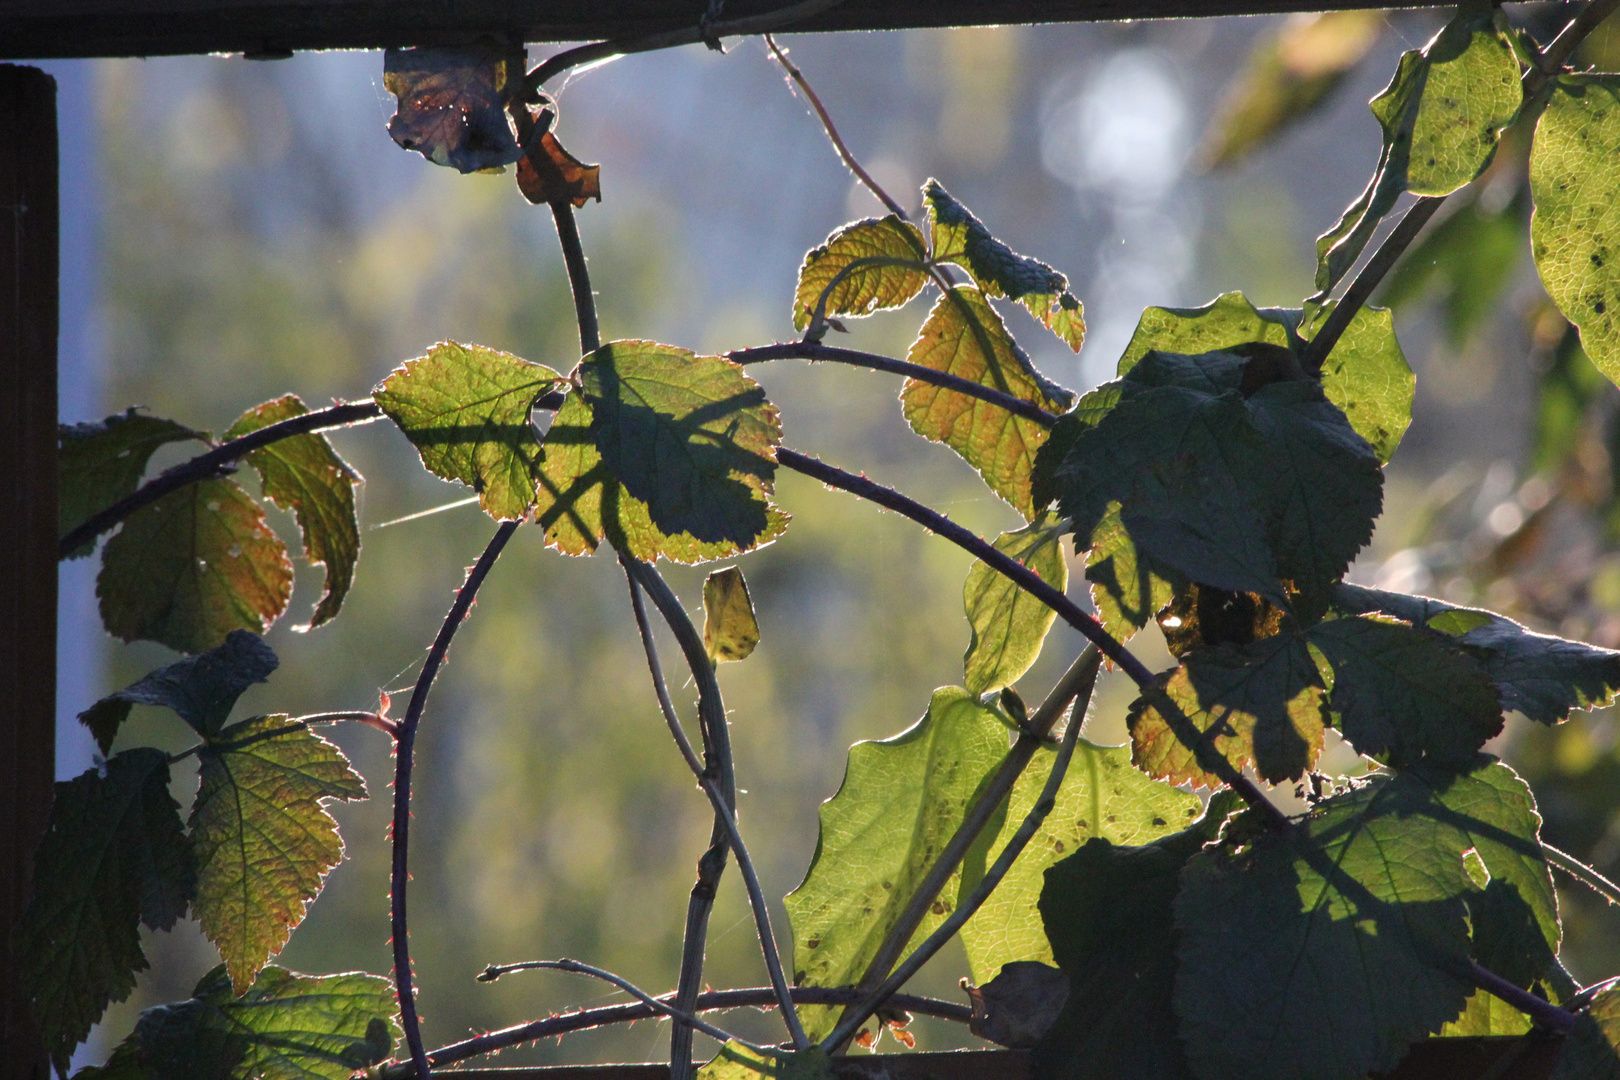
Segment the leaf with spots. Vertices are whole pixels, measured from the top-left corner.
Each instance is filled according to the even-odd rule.
[[[1194,649],[1184,656],[1182,666],[1161,677],[1163,690],[1220,756],[1239,771],[1251,765],[1267,783],[1296,780],[1313,767],[1322,749],[1326,712],[1322,680],[1304,638],[1284,632],[1246,645],[1224,645]],[[1172,783],[1219,788],[1223,782],[1199,764],[1196,752],[1179,738],[1151,695],[1144,695],[1132,705],[1128,718],[1134,764],[1150,775]]]
[[[389,135],[402,149],[419,152],[431,162],[463,172],[502,171],[503,166],[518,161],[522,153],[504,109],[521,85],[525,69],[524,48],[481,42],[477,44],[386,49],[384,56],[384,87],[397,98],[397,109],[388,126]]]
[[[230,632],[240,629],[262,634],[284,611],[290,599],[293,573],[286,548],[268,526],[263,509],[232,480],[204,480],[171,493],[131,515],[106,546],[97,586],[102,622],[109,632],[125,641],[152,640],[185,653],[198,653],[221,644]]]
[[[1038,320],[1078,353],[1086,333],[1081,304],[1069,291],[1066,277],[1041,261],[1018,254],[991,234],[977,218],[931,178],[922,189],[931,214],[933,255],[936,262],[954,262],[966,269],[985,296],[1005,298],[1021,304]],[[1056,389],[1047,384],[1044,390],[1053,395]]]
[[[751,655],[759,640],[759,629],[749,591],[741,569],[729,567],[711,574],[705,579],[703,591],[705,612],[704,643],[706,651],[712,663],[743,660]]]
[[[499,521],[523,518],[535,501],[535,471],[540,446],[530,416],[535,401],[563,380],[551,369],[493,349],[443,342],[397,369],[373,392],[377,404],[400,428],[417,449],[426,468],[435,475],[473,487],[485,512]]]
[[[857,983],[918,886],[962,821],[978,786],[1008,751],[1008,721],[962,688],[948,687],[935,691],[926,715],[908,730],[887,740],[857,743],[850,749],[846,774],[838,792],[821,807],[819,844],[803,882],[784,900],[793,928],[795,985],[835,987]],[[932,932],[949,912],[947,897],[954,896],[960,871],[948,883],[914,935],[912,946]],[[833,1027],[839,1010],[831,1007],[806,1007],[800,1013],[811,1038],[824,1037]]]
[[[930,280],[926,267],[927,247],[917,227],[892,214],[880,219],[866,219],[840,228],[819,246],[807,252],[799,272],[793,316],[795,330],[807,329],[825,293],[825,316],[858,317],[903,306],[920,293]]]
[[[17,926],[15,941],[22,993],[52,1059],[61,1071],[111,1001],[123,1001],[135,986],[135,973],[149,967],[140,943],[140,924],[167,931],[183,915],[196,890],[196,869],[175,802],[168,793],[170,774],[167,753],[141,746],[108,759],[102,773],[93,768],[74,779],[56,783],[50,821],[35,858],[33,898]]]
[[[204,975],[189,1000],[143,1011],[132,1039],[142,1063],[165,1080],[345,1080],[357,1071],[387,1060],[400,1033],[394,989],[389,979],[358,972],[324,976],[305,976],[274,965],[265,967],[245,993],[234,986],[223,964]]]
[[[136,490],[153,453],[165,444],[190,440],[206,440],[206,435],[169,420],[148,416],[131,407],[125,414],[113,415],[100,422],[58,426],[58,536],[64,539],[72,530]],[[90,554],[95,546],[93,540],[68,553],[67,558],[76,559]]]
[[[1083,738],[1079,740],[1050,814],[990,897],[961,930],[973,980],[984,984],[1008,963],[1020,960],[1056,964],[1037,906],[1049,868],[1097,837],[1119,845],[1142,845],[1183,828],[1202,811],[1198,797],[1147,777],[1132,765],[1126,748],[1096,746]],[[1014,785],[1000,833],[986,828],[965,859],[959,895],[971,893],[1033,808],[1047,781],[1058,750],[1043,745]]]
[[[195,909],[205,935],[218,946],[238,995],[246,991],[268,958],[279,952],[319,891],[327,873],[343,859],[343,845],[335,822],[322,803],[329,799],[354,800],[366,798],[365,784],[337,747],[284,715],[255,717],[219,731],[200,752],[200,786],[188,821],[199,870]]]
[[[1550,99],[1536,129],[1530,160],[1530,187],[1536,209],[1531,224],[1532,252],[1541,280],[1558,309],[1580,329],[1581,344],[1590,359],[1611,381],[1620,382],[1620,206],[1613,196],[1620,179],[1620,74],[1568,74],[1553,80]]]
[[[965,685],[972,694],[997,690],[1015,683],[1037,660],[1043,642],[1056,617],[1055,612],[983,562],[976,560],[968,573],[963,592],[964,606],[973,636],[964,658]],[[1062,520],[1048,514],[1022,529],[1001,534],[993,546],[1031,570],[1061,593],[1067,590],[1068,572],[1061,543],[1065,528]]]
[[[325,435],[313,432],[282,439],[248,454],[246,459],[260,474],[264,495],[280,507],[294,512],[302,532],[305,556],[312,563],[325,567],[325,588],[308,625],[297,629],[311,630],[336,616],[351,585],[361,546],[354,491],[363,478],[337,455]],[[229,440],[277,422],[306,414],[308,410],[296,395],[288,395],[248,410],[225,434]]]
[[[995,404],[929,383],[908,378],[900,394],[906,418],[918,435],[950,446],[978,471],[990,488],[1031,521],[1037,514],[1032,500],[1031,477],[1037,451],[1047,437],[1047,428],[1035,421],[1012,414]],[[1051,411],[1060,411],[1068,405],[1066,396],[1037,374],[1029,359],[1009,335],[1001,319],[978,289],[957,285],[937,302],[908,353],[909,361],[1002,391]]]

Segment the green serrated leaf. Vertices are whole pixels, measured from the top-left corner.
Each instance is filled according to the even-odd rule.
[[[645,341],[620,341],[603,346],[583,359],[577,372],[582,396],[592,409],[591,431],[603,462],[628,494],[646,505],[652,523],[665,534],[689,534],[702,544],[731,544],[743,551],[770,535],[776,447],[782,441],[778,413],[757,383],[730,360]]]
[[[988,402],[928,383],[908,378],[900,394],[906,418],[918,435],[950,446],[979,472],[991,489],[1031,521],[1036,515],[1031,493],[1031,475],[1037,451],[1047,437],[1046,427]],[[911,362],[994,388],[1052,411],[1061,411],[1069,403],[1059,390],[1038,375],[982,292],[969,286],[956,286],[936,303],[906,358]],[[988,357],[981,341],[981,331],[994,356]]]
[[[86,1066],[73,1074],[73,1080],[158,1080],[140,1061],[139,1048],[132,1034],[117,1045],[105,1063],[99,1066]]]
[[[1263,831],[1247,846],[1206,849],[1188,861],[1174,905],[1176,929],[1181,939],[1174,1002],[1190,1065],[1203,1080],[1297,1080],[1301,1062],[1311,1062],[1312,1080],[1356,1080],[1394,1066],[1410,1045],[1459,1015],[1472,988],[1466,975],[1470,953],[1466,896],[1475,887],[1463,867],[1464,838],[1443,821],[1427,784],[1409,775],[1380,775],[1349,792],[1323,801],[1305,818],[1281,832]]]
[[[1422,757],[1453,766],[1468,764],[1483,743],[1501,731],[1503,723],[1501,702],[1486,673],[1461,647],[1438,635],[1404,625],[1359,616],[1329,620],[1310,629],[1308,639],[1325,657],[1334,674],[1330,703],[1344,737],[1363,755],[1388,755],[1396,765],[1406,765]]]
[[[557,414],[543,444],[539,467],[539,486],[535,517],[544,532],[547,544],[570,556],[591,554],[605,535],[615,550],[625,550],[647,562],[663,556],[686,564],[734,556],[748,549],[728,541],[704,542],[689,533],[667,534],[653,524],[647,505],[627,492],[604,463],[591,433],[593,409],[579,394],[570,394]],[[755,547],[772,541],[784,531],[790,517],[772,504],[767,513],[767,527]]]
[[[1090,548],[1086,555],[1085,577],[1091,583],[1090,594],[1099,620],[1108,632],[1122,641],[1131,637],[1171,602],[1176,592],[1188,585],[1183,576],[1139,551],[1122,522],[1119,502],[1110,500],[1103,516],[1091,531]]]
[[[1461,1015],[1443,1026],[1437,1037],[1444,1038],[1523,1035],[1531,1030],[1532,1024],[1528,1016],[1484,990],[1475,990],[1469,997]]]
[[[1185,861],[1214,836],[1236,802],[1227,791],[1212,796],[1207,813],[1189,827],[1141,846],[1119,846],[1097,837],[1046,872],[1038,908],[1057,963],[1070,977],[1070,993],[1062,1012],[1031,1055],[1033,1080],[1188,1080],[1190,1076],[1171,1010],[1177,941],[1172,907]],[[1193,803],[1189,817],[1198,817],[1198,805]]]
[[[966,269],[984,294],[1018,302],[1077,353],[1081,348],[1085,332],[1082,307],[1069,291],[1066,277],[1038,260],[1018,254],[993,236],[973,214],[948,194],[936,180],[929,179],[922,191],[930,210],[934,259],[939,262],[954,262]],[[1054,388],[1046,385],[1045,392],[1054,393]]]
[[[697,1080],[833,1080],[836,1074],[831,1057],[817,1045],[801,1051],[769,1050],[763,1053],[733,1039],[724,1045],[713,1059],[697,1070]]]
[[[1118,363],[1118,374],[1123,377],[1150,351],[1194,355],[1213,352],[1252,342],[1263,342],[1288,348],[1292,343],[1288,325],[1281,321],[1267,318],[1240,292],[1230,292],[1219,296],[1208,304],[1195,308],[1148,307],[1144,309],[1132,337]]]
[[[132,514],[105,547],[97,588],[103,624],[110,633],[126,641],[151,640],[186,653],[197,653],[221,644],[230,632],[239,629],[261,634],[284,612],[291,595],[293,572],[286,548],[268,526],[263,509],[232,480],[204,480],[172,493]]]
[[[978,785],[1008,751],[1007,726],[1000,714],[960,687],[936,689],[926,715],[905,732],[884,741],[858,743],[850,748],[847,770],[838,794],[821,806],[818,848],[802,883],[784,899],[794,932],[795,985],[838,986],[856,983],[949,838],[960,825]],[[833,1027],[839,1010],[831,1007],[807,1007],[800,1012],[810,1037],[823,1038]],[[961,874],[957,872],[917,931],[913,944],[932,931],[947,914]]]
[[[705,610],[704,645],[711,662],[741,661],[751,655],[759,640],[759,629],[746,582],[739,568],[729,567],[711,574],[705,579],[703,593]]]
[[[246,991],[269,957],[278,953],[321,888],[326,874],[344,857],[336,822],[323,806],[323,799],[358,800],[366,797],[365,785],[338,747],[282,715],[254,717],[221,730],[200,753],[200,787],[188,822],[199,868],[196,914],[206,935],[219,947],[238,995]]]
[[[523,518],[535,501],[535,468],[540,446],[529,417],[535,401],[563,380],[554,370],[493,349],[446,342],[434,346],[426,355],[406,362],[374,390],[374,400],[416,446],[425,467],[435,475],[473,487],[485,512],[499,521]]]
[[[1620,74],[1569,74],[1553,80],[1546,109],[1538,123],[1530,157],[1530,187],[1536,210],[1531,223],[1532,253],[1543,284],[1560,311],[1580,329],[1581,344],[1594,364],[1612,381],[1620,381],[1620,249],[1620,208],[1611,196],[1620,176]]]
[[[184,914],[196,891],[196,870],[175,803],[168,793],[169,760],[163,751],[145,747],[128,750],[72,780],[56,783],[50,823],[35,858],[34,897],[17,927],[15,942],[25,998],[51,1058],[61,1071],[111,1001],[123,1001],[135,986],[135,973],[149,966],[140,945],[139,924],[166,931]]]
[[[851,271],[827,294],[825,315],[858,318],[877,311],[901,307],[915,297],[928,283],[926,244],[919,229],[892,213],[881,219],[868,219],[845,226],[834,232],[823,244],[807,252],[799,273],[793,318],[795,329],[805,330],[822,294],[856,260],[875,260]]]
[[[88,709],[78,714],[78,718],[89,730],[96,742],[98,749],[103,756],[109,755],[119,729],[131,711],[131,702],[111,696],[99,700]]]
[[[1565,1041],[1549,1080],[1620,1080],[1620,985],[1602,991],[1595,997],[1589,1008],[1578,1016],[1576,1025]]]
[[[1000,689],[1016,682],[1037,660],[1045,637],[1055,620],[1056,614],[982,561],[975,561],[968,573],[963,592],[964,607],[973,635],[964,657],[965,685],[975,695]],[[1049,513],[1025,528],[1001,534],[993,546],[1028,568],[1061,593],[1067,590],[1068,571],[1061,544],[1066,524]]]
[[[387,1059],[400,1033],[394,990],[389,979],[358,972],[316,977],[268,965],[245,992],[236,992],[223,964],[203,976],[189,1001],[149,1009],[141,1014],[134,1036],[143,1062],[166,1080],[346,1080],[352,1073]]]
[[[322,625],[337,614],[352,582],[360,544],[354,489],[364,479],[338,456],[325,436],[319,433],[307,433],[278,441],[248,454],[246,459],[260,474],[264,495],[280,507],[294,512],[301,529],[306,559],[325,568],[325,587],[309,624],[296,629],[307,630]],[[280,421],[303,415],[309,411],[295,394],[263,403],[241,416],[224,437],[233,439]]]
[[[259,636],[244,631],[233,631],[220,646],[199,655],[181,660],[152,672],[130,686],[111,695],[98,705],[112,701],[160,706],[173,710],[200,735],[211,737],[219,732],[241,694],[250,686],[264,682],[280,663],[274,652]]]
[[[1506,38],[1499,12],[1472,7],[1462,11],[1421,50],[1404,53],[1392,82],[1370,105],[1382,128],[1384,141],[1377,173],[1359,198],[1345,212],[1337,226],[1318,240],[1317,296],[1324,297],[1357,260],[1382,219],[1404,191],[1427,196],[1446,196],[1474,179],[1491,160],[1500,133],[1516,118],[1522,100],[1518,63]]]
[[[1223,757],[1238,771],[1252,764],[1260,777],[1270,783],[1296,780],[1313,767],[1323,747],[1323,728],[1327,717],[1323,682],[1304,638],[1286,632],[1242,646],[1228,645],[1198,648],[1184,655],[1182,666],[1164,676],[1164,691]],[[1219,788],[1224,782],[1199,766],[1194,750],[1181,742],[1150,697],[1144,695],[1133,704],[1127,720],[1132,740],[1132,759],[1138,768],[1169,783]]]
[[[973,982],[986,983],[1007,963],[1026,961],[1057,964],[1037,907],[1049,869],[1095,838],[1126,845],[1142,845],[1185,827],[1203,809],[1197,797],[1149,778],[1133,767],[1124,747],[1101,747],[1080,738],[1050,813],[1001,883],[960,932],[967,953]],[[959,894],[971,893],[1033,808],[1049,777],[1058,750],[1042,746],[1013,787],[1000,833],[987,828],[966,857]]]
[[[148,416],[131,407],[126,413],[111,416],[100,422],[58,426],[59,538],[136,490],[152,454],[164,444],[194,439],[206,440],[206,435],[169,420]],[[93,540],[66,555],[70,560],[84,557],[94,550]]]
[[[1334,590],[1335,603],[1341,610],[1363,614],[1377,611],[1451,635],[1477,659],[1499,691],[1502,708],[1520,712],[1539,723],[1552,724],[1567,718],[1571,710],[1605,708],[1620,695],[1620,652],[1548,635],[1537,634],[1506,617],[1478,609],[1459,608],[1437,600],[1340,584]]]

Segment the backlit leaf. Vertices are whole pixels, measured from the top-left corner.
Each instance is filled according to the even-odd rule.
[[[978,559],[969,570],[963,591],[964,606],[973,636],[964,658],[965,685],[972,694],[997,690],[1016,682],[1037,660],[1041,646],[1056,617],[1055,612]],[[1033,571],[1060,593],[1067,590],[1068,570],[1060,542],[1065,531],[1062,521],[1049,514],[1027,527],[1000,535],[993,546]]]
[[[803,881],[784,901],[793,927],[795,985],[839,986],[857,983],[914,891],[962,821],[978,785],[1008,751],[1008,727],[1001,715],[959,687],[937,689],[924,718],[890,740],[857,743],[850,748],[847,770],[839,792],[821,806],[818,848]],[[936,928],[952,907],[961,871],[949,881],[915,935],[913,944]],[[839,1012],[833,1007],[808,1007],[800,1010],[807,1031],[816,1039],[829,1033]]]
[[[1255,47],[1244,68],[1218,107],[1200,154],[1208,168],[1235,163],[1319,107],[1376,42],[1385,20],[1375,11],[1342,11],[1293,17],[1274,33],[1265,35]]]
[[[97,588],[103,624],[109,632],[126,641],[152,640],[188,654],[218,646],[232,630],[243,629],[260,635],[285,610],[291,594],[293,573],[285,546],[268,527],[262,508],[231,480],[201,480],[170,494],[132,514],[105,547]]]
[[[1538,634],[1501,615],[1477,609],[1459,608],[1431,598],[1386,592],[1342,584],[1335,589],[1335,603],[1343,610],[1355,613],[1380,612],[1451,635],[1475,657],[1496,686],[1504,709],[1517,711],[1540,723],[1551,724],[1567,718],[1571,709],[1596,709],[1612,704],[1620,692],[1620,653],[1560,637]]]
[[[1587,1010],[1580,1014],[1575,1027],[1565,1041],[1550,1080],[1620,1080],[1620,986],[1614,986],[1600,992]]]
[[[535,107],[527,106],[519,115],[519,136],[525,152],[518,162],[516,180],[520,191],[531,204],[543,205],[566,200],[576,207],[583,207],[590,198],[601,202],[600,166],[582,163],[566,150],[547,126],[542,130],[536,123]]]
[[[1058,965],[1069,975],[1070,993],[1063,1010],[1031,1057],[1033,1080],[1190,1080],[1172,1008],[1177,939],[1172,920],[1172,907],[1185,861],[1215,836],[1235,801],[1225,792],[1214,795],[1203,818],[1187,826],[1187,819],[1199,816],[1196,800],[1180,823],[1183,830],[1139,846],[1118,845],[1096,837],[1047,871],[1038,909]]]
[[[905,305],[926,286],[930,278],[923,264],[928,252],[921,232],[913,225],[892,214],[880,219],[868,219],[847,225],[834,232],[823,244],[807,252],[799,272],[793,315],[795,329],[803,331],[808,325],[819,301],[834,280],[859,259],[881,260],[851,270],[828,292],[824,315],[844,317],[859,317]]]
[[[1463,865],[1464,838],[1443,819],[1430,787],[1417,777],[1378,775],[1359,787],[1322,801],[1307,817],[1281,831],[1262,830],[1247,845],[1203,849],[1187,863],[1174,904],[1176,928],[1181,938],[1174,1001],[1189,1062],[1200,1079],[1297,1080],[1301,1062],[1310,1062],[1312,1080],[1360,1080],[1370,1072],[1389,1070],[1411,1045],[1459,1015],[1472,988],[1465,979],[1470,955],[1466,897],[1475,887]]]
[[[994,237],[971,212],[949,195],[936,180],[929,180],[922,189],[931,214],[934,259],[939,262],[954,262],[966,269],[985,296],[1003,297],[1021,304],[1038,320],[1078,353],[1086,333],[1081,304],[1069,291],[1066,277],[1041,261],[1020,255]],[[1050,395],[1056,392],[1049,384],[1042,389]]]
[[[134,1037],[142,1061],[165,1080],[344,1080],[356,1071],[388,1059],[399,1033],[395,992],[389,979],[358,972],[310,977],[275,966],[266,967],[245,993],[234,993],[231,980],[222,964],[205,975],[188,1001],[148,1009],[141,1014]]]
[[[246,460],[259,472],[265,496],[282,508],[295,512],[302,533],[306,559],[325,568],[325,588],[306,630],[322,625],[336,615],[351,584],[361,545],[353,490],[363,479],[337,455],[327,438],[318,432],[285,438],[248,454]],[[236,438],[273,423],[303,415],[309,411],[296,395],[288,395],[248,410],[226,433],[225,439]]]
[[[1439,1038],[1522,1035],[1531,1030],[1532,1024],[1527,1015],[1484,990],[1475,990],[1469,997],[1463,1012],[1459,1017],[1445,1025],[1439,1033]]]
[[[535,501],[535,470],[540,444],[529,418],[534,402],[562,380],[552,369],[495,350],[446,342],[397,369],[373,392],[377,404],[416,446],[425,467],[436,475],[474,487],[483,510],[498,521],[522,518]]]
[[[602,460],[626,493],[645,504],[653,525],[666,534],[689,534],[702,544],[731,544],[744,551],[771,533],[776,446],[782,441],[778,413],[757,383],[732,361],[650,342],[624,341],[607,344],[583,359],[578,370],[582,396],[592,409],[591,431]]]
[[[168,793],[169,773],[167,754],[144,746],[121,753],[106,761],[104,775],[93,768],[73,780],[56,783],[50,823],[36,855],[33,899],[17,927],[15,941],[25,997],[53,1061],[62,1069],[111,1001],[123,1001],[135,985],[135,973],[149,966],[140,945],[139,924],[166,931],[183,915],[196,890],[196,871],[175,802]]]
[[[1223,350],[1248,342],[1263,342],[1288,348],[1292,343],[1288,324],[1271,313],[1262,313],[1239,291],[1221,295],[1202,307],[1192,308],[1149,307],[1144,309],[1132,337],[1118,363],[1118,374],[1124,376],[1150,351],[1195,355]]]
[[[171,420],[145,415],[132,408],[123,414],[111,416],[100,422],[58,426],[59,538],[136,490],[152,454],[164,444],[206,437]],[[89,555],[94,547],[93,540],[69,553],[67,558],[74,559]]]
[[[740,661],[751,655],[759,640],[759,630],[750,595],[741,570],[734,566],[710,574],[705,580],[703,593],[705,610],[704,643],[711,662]]]
[[[417,151],[435,164],[455,168],[462,173],[496,170],[519,159],[521,152],[505,112],[507,102],[521,85],[525,70],[524,48],[478,43],[384,50],[384,87],[397,98],[397,111],[388,124],[390,137],[403,149]]]
[[[1036,515],[1031,493],[1031,475],[1037,451],[1048,435],[1046,427],[981,399],[909,378],[900,392],[906,418],[918,435],[950,446],[974,467],[992,490],[1030,520]],[[907,356],[908,361],[988,386],[1053,411],[1062,411],[1068,399],[1038,374],[979,290],[958,285],[936,303]]]
[[[696,1071],[697,1080],[833,1080],[836,1074],[832,1059],[821,1047],[813,1046],[801,1051],[771,1049],[763,1054],[740,1042],[734,1040],[726,1043],[713,1059]]]
[[[1086,560],[1085,578],[1091,583],[1090,594],[1099,620],[1110,634],[1125,641],[1169,604],[1178,588],[1186,588],[1185,578],[1140,552],[1123,525],[1118,501],[1110,501],[1104,514],[1092,530]]]
[[[199,734],[209,738],[219,732],[241,694],[253,684],[265,682],[280,663],[272,649],[258,636],[245,631],[233,631],[220,646],[199,655],[181,660],[150,673],[130,686],[111,695],[108,700],[168,707],[180,716]]]
[[[1005,964],[1021,960],[1056,964],[1037,905],[1050,867],[1073,854],[1094,837],[1123,845],[1142,845],[1183,828],[1200,814],[1201,804],[1195,796],[1151,779],[1132,766],[1125,747],[1100,747],[1080,738],[1050,813],[994,892],[960,931],[974,982],[988,982]],[[1037,801],[1047,781],[1058,750],[1044,746],[1038,749],[1011,792],[1004,822],[999,832],[986,828],[965,861],[960,891],[963,896],[976,888],[986,868],[994,863]]]
[[[279,952],[321,887],[327,872],[343,859],[343,846],[336,823],[323,806],[323,799],[355,800],[367,797],[363,782],[338,747],[282,715],[257,717],[225,728],[200,752],[200,785],[189,823],[199,869],[196,913],[207,936],[218,946],[238,994],[246,991],[269,957]]]
[[[1553,80],[1550,100],[1538,124],[1530,157],[1530,184],[1536,210],[1531,223],[1532,252],[1541,280],[1560,311],[1580,329],[1581,343],[1593,363],[1613,381],[1620,381],[1620,242],[1620,207],[1612,196],[1620,177],[1620,74],[1570,74]]]
[[[1363,617],[1349,617],[1322,622],[1309,631],[1309,642],[1323,653],[1335,676],[1329,702],[1343,734],[1363,755],[1389,754],[1393,762],[1402,766],[1423,756],[1450,765],[1468,764],[1483,743],[1498,733],[1503,725],[1502,706],[1488,676],[1463,648],[1436,634],[1404,625]]]
[[[1271,784],[1298,779],[1313,766],[1322,749],[1326,710],[1321,676],[1303,638],[1286,632],[1242,646],[1226,645],[1193,649],[1164,681],[1164,691],[1223,758],[1239,771],[1252,764],[1260,777]],[[1135,701],[1128,717],[1134,763],[1150,775],[1172,783],[1217,788],[1224,782],[1199,766],[1194,750],[1182,743],[1150,695]]]
[[[728,541],[704,542],[689,533],[666,534],[653,524],[647,505],[627,492],[602,460],[592,433],[592,407],[578,394],[569,394],[546,435],[539,464],[539,488],[535,517],[543,531],[547,544],[568,555],[591,554],[605,535],[615,549],[625,550],[647,562],[663,556],[687,564],[734,556],[748,548]],[[772,541],[785,530],[789,517],[773,504],[767,513],[767,528],[755,546]]]

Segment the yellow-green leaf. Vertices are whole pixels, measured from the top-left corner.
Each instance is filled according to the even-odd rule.
[[[892,214],[880,219],[867,219],[842,227],[805,255],[799,274],[793,318],[796,330],[806,329],[824,291],[827,295],[824,315],[856,318],[905,305],[927,285],[929,277],[925,264],[928,249],[917,227]],[[862,265],[848,269],[859,260]]]
[[[325,568],[325,587],[309,624],[298,629],[313,629],[335,617],[352,582],[360,547],[354,489],[364,479],[337,455],[325,435],[311,432],[283,439],[250,453],[246,460],[259,472],[265,496],[284,509],[294,511],[302,533],[305,557]],[[296,395],[287,395],[250,409],[225,433],[229,440],[277,422],[306,414],[309,410]]]
[[[198,482],[166,496],[132,514],[106,546],[97,586],[102,621],[109,632],[124,640],[153,640],[182,652],[197,653],[220,644],[232,630],[243,629],[260,635],[285,610],[291,594],[293,574],[286,548],[268,526],[262,508],[231,480],[219,479]]]
[[[711,662],[740,661],[751,655],[759,640],[759,630],[750,595],[741,570],[735,566],[709,574],[705,580],[703,593],[705,610],[704,644]]]
[[[473,487],[485,512],[499,521],[522,518],[535,502],[535,464],[539,454],[539,441],[529,418],[535,401],[562,381],[554,370],[493,349],[445,342],[398,368],[373,392],[377,404],[401,429],[417,449],[426,468],[437,476]]]
[[[1047,428],[984,400],[909,378],[901,393],[905,416],[917,434],[950,446],[979,472],[991,489],[1031,521],[1036,515],[1031,492],[1031,475],[1037,450],[1047,437]],[[1066,399],[1054,395],[1010,335],[1001,319],[978,289],[958,285],[936,303],[906,358],[911,362],[967,379],[1057,412],[1067,405]]]
[[[831,1058],[818,1045],[799,1051],[769,1049],[762,1053],[736,1040],[731,1040],[724,1045],[715,1057],[697,1071],[697,1080],[833,1080],[836,1075]]]
[[[1057,614],[984,562],[976,560],[969,570],[963,592],[964,606],[973,636],[964,658],[966,689],[975,694],[1003,688],[1017,681],[1034,663]],[[1060,541],[1065,531],[1064,521],[1049,513],[1025,528],[1001,534],[993,546],[1028,568],[1061,593],[1067,590],[1068,570]]]
[[[338,747],[282,715],[256,717],[223,729],[199,752],[200,784],[189,822],[200,874],[195,909],[205,934],[218,946],[238,995],[248,989],[268,958],[279,952],[320,889],[327,873],[342,860],[343,846],[335,821],[322,805],[326,799],[356,800],[366,798],[365,785]]]
[[[1091,531],[1086,559],[1085,577],[1091,583],[1090,594],[1099,620],[1110,634],[1121,640],[1128,639],[1171,602],[1177,589],[1185,586],[1185,579],[1175,571],[1158,563],[1140,550],[1131,538],[1121,518],[1121,503],[1111,500],[1103,517]]]

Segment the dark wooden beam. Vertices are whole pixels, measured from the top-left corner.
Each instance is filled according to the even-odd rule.
[[[0,554],[0,819],[0,1079],[44,1080],[48,1073],[42,1044],[29,1019],[8,940],[29,899],[34,849],[48,822],[54,776],[57,571],[55,550],[57,525],[56,464],[58,287],[58,153],[54,79],[37,69],[0,64]]]
[[[708,7],[705,0],[399,0],[0,0],[0,58],[29,59],[228,53],[272,57],[299,50],[457,43],[485,36],[530,42],[584,41],[627,37],[694,27]],[[1345,7],[1428,7],[1431,0],[1206,0],[848,0],[792,25],[798,31],[834,31],[1261,14]],[[727,0],[721,18],[731,20],[787,6],[789,0]]]

